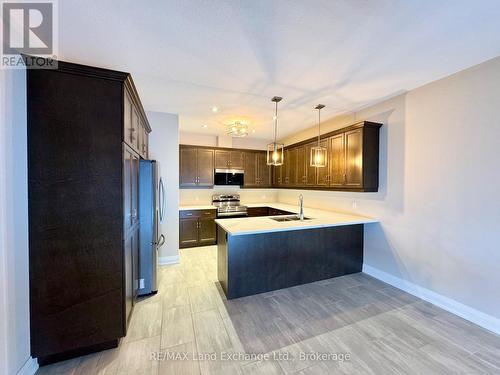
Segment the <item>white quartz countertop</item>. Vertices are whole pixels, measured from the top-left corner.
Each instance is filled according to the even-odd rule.
[[[312,219],[301,221],[292,221],[280,222],[272,220],[269,216],[263,217],[229,218],[231,219],[216,219],[215,222],[231,235],[253,234],[271,232],[297,230],[346,225],[375,223],[379,220],[359,215],[340,213],[309,208],[304,206],[304,216]],[[256,204],[244,204],[248,207],[270,207],[291,212],[298,213],[299,210],[298,205],[291,205],[280,203],[260,203]]]
[[[179,206],[179,211],[194,210],[198,210],[215,209],[217,208],[212,205],[188,205],[184,206]]]

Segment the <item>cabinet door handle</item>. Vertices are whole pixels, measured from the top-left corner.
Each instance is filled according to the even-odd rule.
[[[192,216],[194,214],[191,213],[187,213],[184,215],[188,216]]]

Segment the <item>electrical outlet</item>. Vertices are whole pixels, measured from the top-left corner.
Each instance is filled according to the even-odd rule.
[[[145,285],[145,281],[144,279],[140,279],[139,282],[139,289],[144,289]]]
[[[352,208],[355,209],[357,208],[357,202],[356,201],[352,201]]]

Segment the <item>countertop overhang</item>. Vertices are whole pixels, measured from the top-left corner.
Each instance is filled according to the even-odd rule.
[[[365,216],[314,209],[304,206],[304,216],[311,220],[278,222],[271,219],[272,216],[217,219],[214,221],[230,235],[237,235],[254,234],[284,231],[298,230],[338,226],[349,225],[375,223],[380,221],[379,220]],[[256,204],[244,204],[248,207],[269,207],[281,210],[298,213],[298,206],[279,203],[258,203]]]

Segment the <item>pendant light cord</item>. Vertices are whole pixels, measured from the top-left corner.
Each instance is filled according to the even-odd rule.
[[[275,146],[273,147],[276,147],[277,139],[277,123],[278,119],[277,117],[278,101],[276,101],[275,104],[275,123],[274,136],[274,140]]]
[[[320,138],[321,132],[320,132],[321,116],[320,118],[321,109],[318,109],[318,146],[320,146]]]

